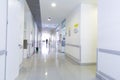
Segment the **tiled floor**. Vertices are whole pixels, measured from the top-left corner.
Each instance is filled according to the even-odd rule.
[[[96,66],[92,65],[94,66],[81,66],[68,59],[67,60],[63,53],[59,53],[53,48],[49,50],[49,49],[45,47],[47,46],[43,46],[42,49],[41,54],[39,53],[40,54],[35,54],[35,55],[28,59],[24,60],[22,70],[21,68],[20,73],[16,80],[96,80],[95,78]]]

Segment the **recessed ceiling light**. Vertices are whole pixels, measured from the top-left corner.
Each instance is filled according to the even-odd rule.
[[[49,73],[45,72],[45,76],[49,75],[47,74]]]
[[[53,19],[50,17],[49,16],[48,21],[51,21]]]
[[[56,3],[52,3],[51,5],[52,7],[56,7]]]
[[[52,20],[48,18],[48,21],[50,21]]]

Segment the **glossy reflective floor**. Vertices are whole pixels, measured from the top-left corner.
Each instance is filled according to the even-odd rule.
[[[20,71],[20,73],[16,80],[96,80],[95,77],[96,67],[95,65],[91,66],[81,66],[73,61],[65,57],[66,56],[62,53],[57,52],[57,49],[55,48],[48,48],[48,45],[47,48],[45,44],[44,43],[41,49],[42,51],[37,54],[33,55],[31,58],[27,59],[24,60],[22,68]]]

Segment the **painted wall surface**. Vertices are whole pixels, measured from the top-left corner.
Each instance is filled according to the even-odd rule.
[[[34,23],[35,24],[34,29],[35,27],[35,41],[34,39],[35,43],[35,47],[38,47],[38,43],[37,45],[38,41],[38,32],[37,25],[38,24]]]
[[[59,36],[58,45],[58,51],[61,52],[61,48],[62,36],[62,32],[61,25],[57,26],[59,27],[58,32],[58,38]]]
[[[63,27],[63,29],[60,25],[61,29],[59,30],[59,34],[60,38],[58,39],[60,39],[59,44],[59,51],[63,53],[65,52],[65,47],[63,46],[62,45],[63,38],[65,38],[66,32],[66,27]],[[54,45],[54,44],[53,43],[53,45]]]
[[[22,63],[23,55],[23,38],[24,40],[26,35],[27,36],[30,43],[34,38],[34,27],[32,18],[31,14],[25,17],[27,17],[27,19],[25,19],[24,15],[26,15],[25,13],[26,13],[24,9],[25,9],[24,5],[24,1],[12,0],[8,0],[8,21],[7,38],[7,56],[6,73],[6,80],[15,80],[15,79],[19,73],[20,65]],[[0,22],[0,51],[3,50],[5,50],[6,31],[7,16],[6,14],[7,4],[6,0],[3,0],[0,4],[0,19],[1,17]],[[4,71],[5,65],[5,57],[3,54],[2,58],[0,55],[0,80],[4,80],[4,73],[5,69]],[[29,30],[25,32],[27,32],[25,36],[24,32],[24,28],[25,30],[24,25],[25,21],[29,21],[27,23],[27,29]],[[28,14],[31,12],[29,11],[30,12],[26,14]]]
[[[80,60],[80,47],[69,46],[72,45],[80,46],[80,9],[82,7],[78,6],[75,10],[72,11],[70,15],[66,18],[66,40],[65,53],[69,54],[70,55],[79,60]],[[78,27],[78,31],[76,34],[74,31],[74,25],[77,24],[79,25]],[[72,50],[73,48],[74,50],[75,51]]]
[[[25,7],[24,5],[25,9],[24,12],[25,10],[25,15],[24,19],[25,21],[24,26],[25,24],[24,31],[24,39],[26,39],[28,44],[27,47],[27,49],[24,49],[24,58],[31,56],[33,54],[34,50],[34,48],[33,43],[35,39],[34,35],[35,37],[34,28],[34,22],[32,16],[32,15],[28,6],[26,2],[25,3]]]
[[[2,0],[0,3],[0,54],[1,54],[2,49],[3,50],[6,50],[6,45],[5,47],[6,43],[6,29],[7,17],[6,19],[7,15],[6,17],[7,11],[6,13],[7,9],[7,0]],[[4,55],[0,55],[0,75],[0,80],[4,80],[5,64],[5,53]]]
[[[81,22],[80,30],[81,34],[80,32],[81,36],[80,34],[81,40],[81,63],[96,63],[96,56],[97,42],[97,6],[92,4],[81,4],[81,19],[80,23]]]
[[[98,21],[99,29],[98,27],[99,32],[98,39],[99,43],[98,48],[101,49],[107,50],[107,52],[103,51],[102,53],[102,51],[98,51],[98,69],[97,67],[98,73],[101,72],[110,77],[114,79],[111,80],[120,80],[120,62],[119,64],[120,58],[120,54],[119,56],[120,50],[120,36],[119,38],[120,30],[120,10],[117,9],[120,7],[119,2],[120,4],[120,0],[103,0],[99,0],[99,7],[98,14],[99,12],[98,17],[99,17]],[[118,55],[115,54],[117,53]],[[107,2],[109,1],[109,3]],[[114,51],[111,51],[112,50]]]
[[[79,40],[78,35],[80,37],[80,31],[77,32],[79,33],[75,33],[74,30],[74,26],[75,24],[79,24],[78,31],[80,28],[80,14],[81,6],[79,6],[74,10],[73,10],[66,20],[66,28],[67,34],[66,39],[66,43],[68,43],[76,45],[80,45],[80,39]],[[69,32],[70,30],[70,34],[69,36]]]
[[[96,63],[96,56],[97,40],[97,6],[93,5],[94,4],[81,3],[81,5],[77,6],[71,13],[67,19],[66,24],[66,30],[67,28],[66,32],[67,34],[66,38],[66,42],[65,53],[66,53],[75,58],[76,58],[79,63]]]
[[[7,43],[7,52],[8,50],[7,59],[7,67],[6,72],[7,70],[6,75],[6,80],[14,80],[17,76],[19,72],[19,67],[22,61],[22,50],[19,45],[22,45],[23,44],[22,39],[23,41],[23,35],[24,19],[24,4],[21,2],[13,0],[14,1],[10,0],[9,0],[8,11],[8,15],[9,13],[8,18],[8,34],[7,39],[8,37],[7,41],[8,45]]]
[[[50,33],[49,44],[50,46],[55,48],[56,46],[56,34],[55,30],[51,30]]]

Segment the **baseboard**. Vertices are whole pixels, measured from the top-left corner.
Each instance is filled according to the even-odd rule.
[[[96,78],[100,80],[106,80],[104,77],[97,72],[96,74]]]
[[[22,63],[19,65],[19,74],[21,71],[23,66]]]
[[[80,60],[72,56],[67,53],[65,53],[66,57],[72,60],[76,63],[80,64]]]
[[[81,66],[87,66],[96,65],[96,63],[80,63]]]
[[[112,77],[100,71],[97,71],[96,73],[96,77],[100,80],[117,80],[113,78]]]
[[[65,52],[66,57],[70,59],[79,64],[82,66],[87,66],[96,65],[96,63],[81,63],[79,59],[76,58]]]

